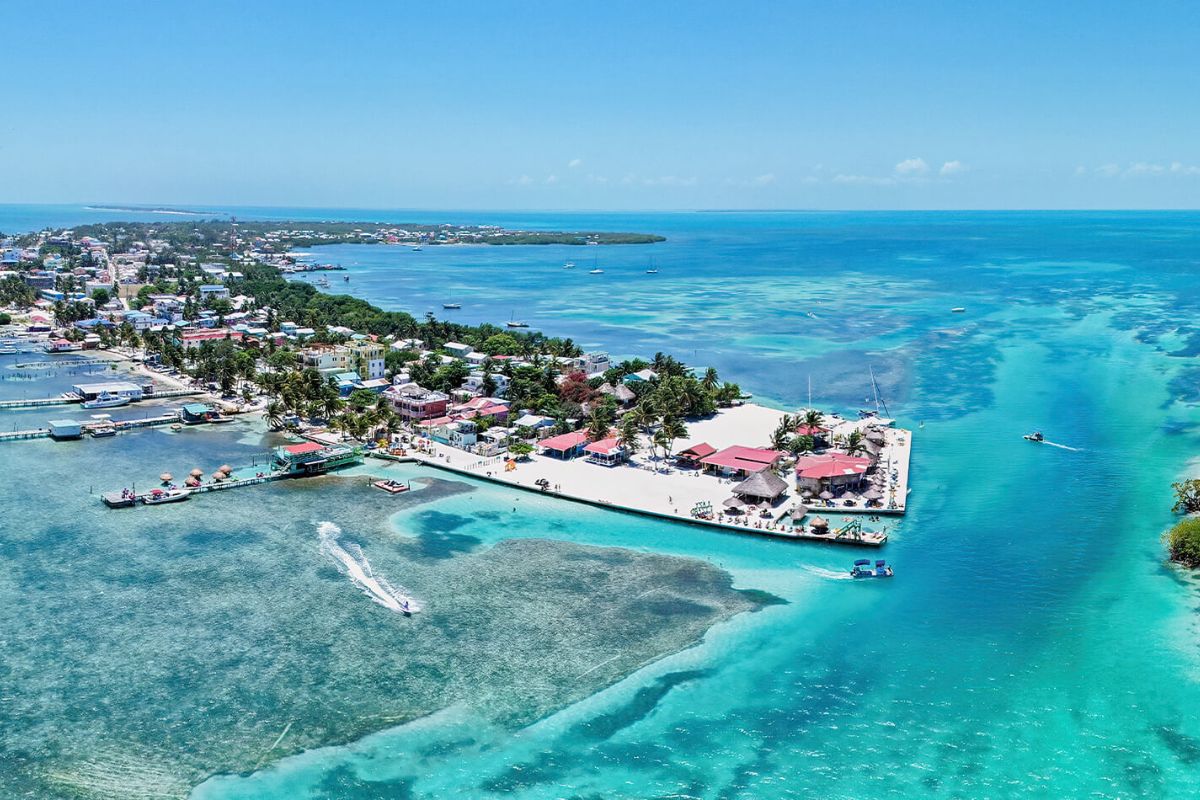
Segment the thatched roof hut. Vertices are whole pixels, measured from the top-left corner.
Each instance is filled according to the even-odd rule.
[[[751,475],[733,489],[734,494],[744,499],[762,500],[772,502],[785,492],[789,486],[785,481],[769,469],[764,469]]]

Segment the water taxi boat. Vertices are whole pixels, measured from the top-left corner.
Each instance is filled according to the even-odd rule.
[[[142,496],[142,502],[147,505],[151,505],[162,504],[187,500],[190,495],[190,490],[177,488],[172,488],[168,489],[153,489],[147,494]]]
[[[377,480],[372,485],[377,488],[392,494],[399,494],[409,491],[411,487],[407,484],[392,480]]]
[[[101,422],[89,427],[92,438],[103,438],[115,436],[117,432],[115,425],[110,422]]]
[[[131,399],[127,396],[106,392],[102,392],[93,399],[82,402],[82,408],[89,409],[117,407],[127,405]]]
[[[1044,436],[1041,431],[1036,431],[1029,434],[1023,435],[1023,439],[1037,443],[1041,443],[1045,441]]]
[[[873,567],[870,559],[860,559],[855,561],[850,573],[853,578],[889,578],[893,576],[893,571],[891,567],[887,565],[885,560],[876,560]]]

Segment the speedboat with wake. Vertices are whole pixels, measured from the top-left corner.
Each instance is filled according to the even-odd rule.
[[[1026,440],[1037,443],[1042,443],[1045,441],[1043,433],[1039,431],[1035,431],[1025,435],[1022,437]]]
[[[850,573],[853,578],[888,578],[893,577],[893,570],[883,559],[876,560],[873,567],[870,559],[860,559],[855,561]]]

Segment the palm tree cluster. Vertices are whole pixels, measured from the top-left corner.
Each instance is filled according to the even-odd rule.
[[[347,400],[341,397],[336,386],[322,378],[315,369],[263,372],[258,375],[258,383],[264,393],[271,398],[265,406],[264,417],[272,430],[281,430],[287,427],[288,417],[306,418],[315,422],[322,422],[331,429],[360,440],[396,433],[401,429],[401,420],[390,408],[385,397],[365,390],[356,390]]]

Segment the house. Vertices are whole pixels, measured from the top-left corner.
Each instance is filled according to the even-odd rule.
[[[584,448],[588,443],[588,435],[586,430],[581,430],[555,436],[542,440],[537,446],[543,455],[564,459],[574,458],[582,453]]]
[[[606,466],[614,466],[623,462],[627,457],[627,450],[619,444],[617,437],[612,436],[588,444],[582,449],[588,461]]]
[[[511,423],[513,428],[518,429],[528,429],[534,432],[534,435],[540,438],[545,436],[555,427],[556,423],[553,418],[541,415],[529,414],[525,414],[520,417]]]
[[[69,352],[82,349],[81,345],[66,339],[61,338],[52,340],[47,348],[47,352],[54,353]]]
[[[473,394],[478,394],[484,392],[485,375],[483,371],[479,370],[470,373],[461,388]],[[491,377],[492,381],[493,393],[500,396],[505,396],[511,381],[508,377],[499,373],[493,373]]]
[[[230,295],[229,289],[223,285],[217,284],[204,284],[199,286],[199,294],[201,301],[208,299],[229,299]]]
[[[470,345],[454,342],[446,342],[443,347],[449,354],[459,359],[465,359],[473,349]]]
[[[386,352],[384,346],[374,341],[364,338],[346,346],[349,351],[351,366],[356,369],[363,380],[370,380],[383,378],[386,372],[385,357]]]
[[[469,420],[461,420],[443,417],[426,423],[429,427],[429,436],[436,441],[462,449],[470,449],[476,445],[478,437],[477,425]]]
[[[451,414],[463,418],[489,417],[498,422],[502,422],[507,419],[509,408],[507,404],[500,402],[493,398],[475,397],[463,403],[457,404],[450,408]]]
[[[657,378],[657,374],[652,370],[647,368],[630,374],[625,376],[623,380],[626,384],[642,383],[649,382]]]
[[[443,392],[425,389],[416,384],[411,383],[401,386],[393,386],[384,393],[389,399],[395,412],[404,420],[419,421],[445,416],[450,397]]]
[[[736,445],[725,448],[699,460],[700,465],[707,471],[727,476],[736,476],[747,477],[751,474],[776,465],[785,456],[782,451]]]
[[[598,390],[601,394],[612,396],[620,406],[627,407],[636,401],[637,398],[634,392],[624,382],[614,386],[608,383],[603,383]]]
[[[243,337],[241,332],[220,328],[189,330],[178,333],[176,337],[177,343],[185,349],[191,349],[199,346],[205,342],[215,342],[227,339],[240,342]]]
[[[358,372],[348,371],[330,375],[329,379],[333,381],[342,397],[348,396],[360,385],[360,377]]]
[[[335,374],[349,372],[352,367],[350,361],[350,352],[348,348],[342,346],[325,344],[314,344],[300,351],[300,359],[303,367],[314,369],[324,377]]]

